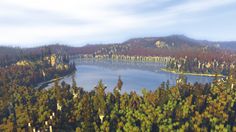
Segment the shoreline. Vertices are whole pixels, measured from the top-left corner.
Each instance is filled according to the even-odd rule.
[[[215,77],[217,75],[218,77],[222,77],[225,75],[219,74],[212,74],[200,73],[196,73],[182,72],[178,72],[175,70],[170,70],[165,68],[161,68],[161,71],[168,72],[174,74],[181,74],[185,75],[200,76]]]
[[[75,71],[72,72],[63,76],[59,76],[58,79],[54,78],[47,81],[44,81],[40,83],[35,86],[33,86],[33,88],[38,89],[45,89],[48,85],[49,84],[53,83],[58,80],[60,81],[61,80],[68,76],[69,76],[75,73]]]

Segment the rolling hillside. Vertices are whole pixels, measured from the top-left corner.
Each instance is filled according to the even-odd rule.
[[[61,53],[73,55],[80,54],[91,54],[95,55],[110,54],[108,55],[115,54],[129,55],[148,56],[153,56],[157,55],[160,56],[164,56],[185,57],[183,56],[203,58],[206,56],[212,58],[217,58],[219,59],[225,56],[232,54],[236,49],[236,41],[215,42],[211,41],[203,40],[198,40],[187,37],[183,35],[170,35],[172,36],[158,37],[154,37],[136,38],[130,39],[122,43],[108,44],[98,44],[88,45],[81,47],[73,47],[65,45],[59,45],[59,44],[43,46],[30,48],[8,47],[3,47],[5,46],[0,47],[0,60],[5,61],[9,60],[11,63],[23,57],[28,54],[30,54],[33,56],[39,56],[43,50],[48,49],[53,53]]]

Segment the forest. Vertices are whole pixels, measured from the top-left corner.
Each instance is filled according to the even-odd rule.
[[[0,132],[236,132],[236,0],[0,0]]]
[[[0,67],[0,86],[4,86],[5,84],[9,84],[16,83],[17,85],[24,86],[34,86],[39,83],[45,81],[47,81],[53,79],[57,76],[62,76],[67,75],[75,70],[75,66],[72,61],[70,63],[69,58],[67,55],[59,54],[52,54],[50,48],[45,48],[47,49],[42,50],[41,54],[34,54],[36,55],[29,54],[24,56],[20,56],[20,60],[18,56],[12,57],[14,59],[9,59],[5,58],[1,60],[1,63],[2,67]],[[12,63],[12,60],[16,61],[14,62],[16,63]]]
[[[216,77],[212,84],[187,84],[184,76],[180,76],[179,82],[176,86],[170,87],[168,81],[164,83],[154,91],[148,91],[143,88],[141,96],[135,92],[127,93],[121,93],[123,83],[121,78],[118,79],[117,84],[114,88],[113,92],[106,92],[106,88],[100,79],[95,89],[89,92],[85,91],[81,87],[77,87],[74,76],[72,78],[73,82],[72,86],[64,83],[59,84],[59,81],[55,81],[53,87],[47,90],[45,89],[40,90],[18,85],[14,83],[9,90],[4,89],[3,93],[0,100],[0,131],[78,131],[130,131],[171,131],[175,130],[184,131],[236,131],[236,101],[235,80],[232,75],[224,79],[220,79]]]
[[[219,60],[203,61],[203,59],[193,59],[182,57],[170,61],[167,66],[174,68],[180,64],[179,70],[189,70],[190,72],[201,69],[203,73],[207,68],[208,72],[216,73],[221,72],[226,69],[224,77],[215,76],[213,83],[201,84],[197,83],[193,84],[187,83],[185,75],[180,75],[175,86],[170,86],[169,81],[164,82],[154,90],[150,91],[143,89],[141,94],[134,92],[127,93],[122,91],[123,87],[123,83],[122,78],[118,78],[117,85],[113,87],[113,92],[106,92],[107,88],[100,79],[92,91],[87,91],[77,85],[74,76],[72,76],[72,86],[63,82],[59,83],[59,77],[73,73],[76,69],[68,54],[58,51],[52,51],[48,46],[32,54],[20,52],[8,60],[4,54],[1,59],[0,76],[0,131],[7,131],[19,132],[23,131],[34,132],[39,131],[43,132],[62,131],[74,131],[78,132],[91,131],[116,131],[120,132],[125,131],[151,131],[149,132],[159,131],[236,131],[236,91],[235,87],[236,79],[236,74],[234,64]],[[51,88],[45,89],[38,89],[32,87],[41,82],[50,80],[54,78],[54,84]],[[218,68],[224,64],[222,69]]]
[[[186,78],[182,74],[179,78],[176,86],[170,87],[169,82],[164,82],[155,91],[148,91],[143,88],[141,96],[135,92],[125,93],[121,93],[123,84],[121,77],[118,79],[117,84],[114,88],[113,92],[106,92],[106,88],[101,79],[93,91],[86,91],[81,87],[77,87],[74,75],[72,79],[73,84],[71,86],[63,82],[59,83],[58,76],[66,72],[73,71],[73,64],[69,64],[67,57],[56,57],[49,54],[36,61],[21,61],[16,64],[6,67],[1,71],[0,100],[0,131],[93,131],[171,131],[175,130],[184,131],[236,131],[236,103],[235,78],[235,74],[232,70],[230,75],[223,79],[216,76],[212,84],[190,84],[186,82]],[[45,70],[45,78],[52,78],[51,76],[57,74],[54,86],[48,89],[33,89],[32,84],[41,81],[40,75],[44,73],[37,73],[41,70]],[[67,64],[72,68],[65,68]]]
[[[213,74],[225,75],[229,75],[231,70],[235,68],[235,61],[228,62],[224,61],[220,61],[215,59],[214,60],[204,61],[200,60],[197,58],[192,59],[187,57],[182,58],[182,57],[178,59],[174,59],[170,61],[168,61],[166,68],[166,69],[175,71],[176,72],[180,72],[197,73],[201,73],[215,75]]]

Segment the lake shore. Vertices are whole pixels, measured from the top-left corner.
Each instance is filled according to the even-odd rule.
[[[219,74],[209,74],[197,73],[183,72],[179,72],[175,70],[170,70],[165,68],[161,68],[161,71],[167,72],[175,74],[191,75],[194,76],[201,76],[214,77],[217,75],[218,77],[222,77],[225,75]]]
[[[42,82],[38,84],[35,86],[33,87],[37,89],[42,89],[46,88],[49,84],[53,83],[58,80],[59,81],[65,78],[66,77],[70,76],[76,72],[74,71],[71,73],[67,74],[63,76],[57,77],[59,78],[54,78],[47,81]]]

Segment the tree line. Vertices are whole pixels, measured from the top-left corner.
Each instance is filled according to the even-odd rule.
[[[72,79],[72,85],[69,85],[64,82],[59,83],[59,80],[55,81],[53,86],[47,90],[45,89],[40,90],[18,85],[13,83],[9,86],[9,90],[4,92],[0,100],[0,131],[7,131],[81,131],[167,131],[177,130],[184,131],[236,131],[236,98],[235,83],[236,81],[231,75],[223,80],[216,77],[212,84],[201,84],[197,83],[193,84],[186,83],[185,78],[181,76],[176,86],[170,87],[168,81],[161,84],[156,90],[152,91],[142,90],[141,96],[135,92],[125,93],[121,93],[123,84],[120,77],[112,92],[106,92],[106,88],[102,81],[99,81],[96,87],[91,91],[86,91],[82,88],[77,86],[74,76]]]
[[[82,88],[77,86],[74,75],[72,77],[72,85],[69,85],[64,82],[59,83],[58,76],[62,76],[71,73],[75,70],[75,64],[70,62],[68,55],[59,54],[55,54],[48,49],[39,55],[39,59],[21,59],[10,65],[6,66],[0,68],[0,131],[93,131],[177,131],[236,131],[236,109],[235,72],[231,71],[225,78],[215,78],[213,82],[209,84],[188,84],[184,76],[180,76],[175,86],[170,87],[169,81],[162,83],[155,91],[142,90],[142,94],[138,94],[134,91],[129,93],[122,92],[123,86],[122,78],[118,78],[117,85],[114,87],[113,92],[106,92],[106,87],[102,81],[99,81],[96,87],[91,91],[87,91]],[[45,80],[56,78],[53,86],[48,89],[37,89],[31,88],[36,84]]]

